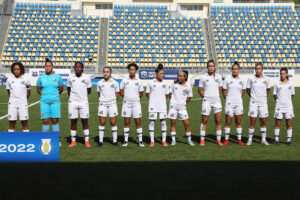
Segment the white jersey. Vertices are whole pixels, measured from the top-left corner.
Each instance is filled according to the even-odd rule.
[[[83,73],[80,77],[77,77],[76,74],[72,74],[68,77],[67,82],[67,87],[69,87],[71,88],[69,101],[83,102],[87,102],[88,100],[87,88],[91,88],[92,86],[91,80],[89,76]]]
[[[187,83],[186,82],[183,86],[178,83],[172,83],[170,90],[170,93],[172,93],[172,98],[171,96],[170,104],[176,108],[180,108],[185,109],[186,104],[186,100],[188,97],[192,97],[193,95],[192,87]]]
[[[280,82],[275,84],[273,92],[273,95],[277,95],[276,103],[276,107],[279,108],[281,108],[283,110],[288,110],[292,108],[293,106],[291,97],[295,95],[295,91],[294,86],[289,80],[286,84],[283,84],[280,80]]]
[[[23,76],[19,77],[21,78],[11,77],[9,77],[6,82],[6,89],[9,90],[10,90],[10,94],[9,101],[10,104],[15,106],[26,105],[28,104],[27,97],[27,90],[31,88],[31,84],[29,79]]]
[[[249,78],[247,84],[247,88],[250,88],[251,90],[251,101],[255,101],[254,102],[259,104],[262,103],[266,103],[267,101],[267,89],[270,89],[270,80],[266,77],[258,78],[254,75],[253,77]]]
[[[140,98],[139,93],[144,91],[142,83],[140,79],[136,78],[133,80],[130,79],[130,77],[127,77],[123,79],[120,85],[120,89],[124,89],[124,96],[123,101],[127,103],[132,103],[134,104],[139,102],[140,100]]]
[[[116,93],[120,92],[119,91],[119,86],[118,82],[113,79],[108,80],[110,81],[105,81],[105,79],[103,79],[99,81],[97,85],[97,92],[100,92],[99,102],[104,103],[111,104],[116,102]]]
[[[151,80],[147,83],[146,92],[146,93],[150,94],[149,100],[149,104],[148,111],[151,112],[167,112],[166,99],[166,95],[170,94],[169,93],[169,89],[167,84],[164,80],[160,81],[159,82],[156,78],[152,80]]]
[[[204,98],[208,99],[206,100],[211,100],[213,101],[217,99],[219,99],[219,87],[222,87],[222,76],[216,73],[215,76],[210,76],[209,74],[205,74],[200,80],[199,83],[199,87],[204,88]]]
[[[242,98],[242,90],[245,90],[246,88],[246,81],[238,77],[238,79],[236,79],[231,75],[227,77],[226,78],[223,83],[223,89],[227,90],[227,94],[226,101],[227,102],[234,105],[239,105],[243,103]]]

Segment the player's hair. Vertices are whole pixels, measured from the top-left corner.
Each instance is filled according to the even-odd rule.
[[[280,73],[281,71],[285,71],[287,75],[287,80],[289,80],[288,69],[285,67],[284,67],[280,69]],[[281,79],[281,78],[280,77],[280,79]]]
[[[20,62],[16,62],[12,64],[11,67],[11,71],[14,75],[14,72],[13,71],[15,66],[19,66],[21,71],[22,76],[24,73],[25,75],[25,69],[24,65]]]
[[[234,66],[238,66],[239,69],[240,67],[240,66],[239,62],[235,61],[234,62],[232,66],[233,69]]]
[[[259,62],[255,64],[255,67],[260,66],[261,66],[263,70],[263,63],[261,62]]]
[[[49,62],[52,64],[53,67],[53,62],[48,58],[45,59],[45,65],[48,61]]]
[[[84,64],[80,61],[76,61],[74,64],[74,69],[76,65],[76,64],[80,64],[82,67],[83,68],[84,68]]]
[[[111,74],[112,72],[112,68],[108,66],[105,66],[103,69],[104,72],[104,69],[109,69]]]
[[[185,77],[185,81],[187,82],[188,78],[188,71],[186,70],[180,70],[179,73],[182,72],[183,73]],[[179,77],[178,79],[173,82],[175,83],[179,83]]]
[[[133,66],[134,67],[135,67],[136,70],[140,69],[139,68],[137,64],[135,63],[131,63],[127,65],[127,69],[131,69],[129,68]]]
[[[207,68],[211,62],[212,63],[215,65],[215,64],[214,60],[209,60],[207,63]]]
[[[159,63],[157,68],[155,69],[155,73],[157,73],[161,70],[164,70],[163,64]]]

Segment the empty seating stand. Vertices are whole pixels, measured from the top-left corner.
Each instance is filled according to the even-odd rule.
[[[88,66],[96,66],[97,64],[98,43],[99,35],[99,17],[75,16],[70,15],[71,5],[59,4],[17,3],[12,17],[5,44],[2,55],[1,64],[8,65],[15,61],[21,61],[27,66],[43,66],[45,58],[49,58],[54,62],[56,66],[67,67],[73,66],[75,61],[82,61]],[[91,62],[89,62],[89,58],[93,58]]]
[[[236,60],[243,64],[241,65],[247,67],[253,66],[257,62],[261,62],[265,63],[265,66],[273,67],[284,66],[296,66],[300,67],[299,63],[300,59],[300,42],[299,15],[289,6],[213,6],[211,9],[211,16],[218,61],[220,65],[229,65]]]
[[[115,67],[123,66],[130,62],[135,62],[144,67],[150,67],[157,66],[157,63],[164,63],[166,67],[197,67],[204,66],[207,59],[207,53],[204,32],[202,28],[202,20],[199,18],[188,18],[170,17],[166,6],[156,6],[114,5],[114,14],[109,21],[109,29],[108,52],[107,65]]]

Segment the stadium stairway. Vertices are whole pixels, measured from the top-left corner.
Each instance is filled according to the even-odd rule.
[[[0,59],[1,57],[2,52],[3,48],[3,44],[4,45],[7,32],[7,30],[9,26],[9,22],[12,15],[13,3],[15,1],[9,0],[4,0],[0,6]]]
[[[108,18],[101,18],[100,23],[100,46],[98,58],[99,58],[99,62],[97,68],[97,72],[101,72],[103,67],[106,66],[107,60],[107,52],[108,34]]]

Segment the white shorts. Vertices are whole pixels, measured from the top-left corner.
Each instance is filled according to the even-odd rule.
[[[189,117],[188,113],[186,109],[179,109],[172,106],[170,106],[168,117],[168,118],[172,120],[176,120],[178,116],[179,121],[180,120],[185,120],[189,118]]]
[[[28,105],[20,105],[16,106],[9,104],[8,107],[8,120],[11,121],[16,121],[18,119],[18,115],[20,121],[24,121],[29,119],[28,109]]]
[[[243,104],[233,104],[229,102],[226,102],[225,107],[225,114],[231,117],[238,115],[243,115]]]
[[[274,118],[279,119],[283,119],[284,116],[286,120],[287,119],[290,119],[294,117],[294,114],[293,107],[289,108],[291,109],[281,109],[277,107],[275,107]]]
[[[122,117],[126,117],[127,118],[133,116],[133,118],[140,118],[142,117],[142,113],[141,106],[140,102],[133,104],[127,103],[123,103],[122,110]]]
[[[167,117],[167,112],[149,112],[149,120],[156,120],[159,115],[159,119],[166,119]]]
[[[268,111],[268,104],[266,103],[257,103],[252,100],[250,100],[249,105],[248,116],[253,117],[257,117],[259,114],[259,118],[265,118],[269,116]]]
[[[212,109],[213,111],[213,113],[216,114],[220,112],[222,112],[222,105],[220,100],[214,101],[215,102],[210,102],[210,101],[204,98],[202,104],[202,115],[208,115],[206,116],[210,115]]]
[[[118,108],[116,103],[108,104],[99,103],[98,110],[98,116],[103,117],[108,117],[106,116],[113,117],[114,117],[118,115]]]
[[[83,119],[88,119],[89,117],[89,103],[87,102],[81,102],[73,101],[69,101],[68,106],[68,115],[69,119],[77,119],[79,114],[80,116],[80,118]]]

